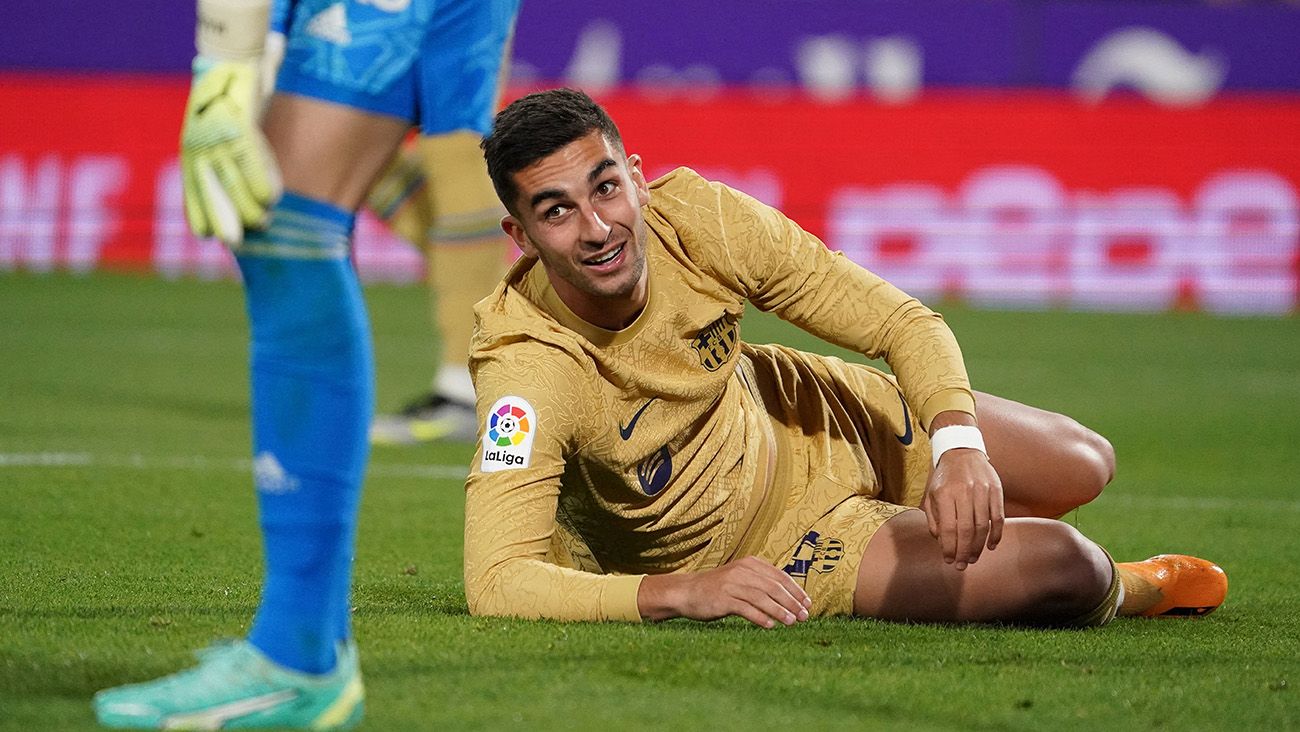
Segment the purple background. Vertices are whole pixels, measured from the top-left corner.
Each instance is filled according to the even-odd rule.
[[[1136,25],[1157,28],[1174,37],[1190,52],[1215,51],[1227,60],[1226,88],[1262,90],[1279,89],[1300,90],[1300,5],[1185,6],[1163,3],[1120,4],[1097,2],[1058,2],[1043,4],[1041,75],[1043,84],[1068,86],[1073,69],[1098,38],[1122,27]]]
[[[1023,63],[1016,36],[1016,6],[1007,2],[981,2],[970,0],[919,0],[860,2],[851,0],[791,3],[787,0],[732,0],[713,2],[678,0],[651,3],[625,2],[599,4],[573,2],[572,13],[558,8],[568,3],[525,0],[516,38],[516,57],[539,68],[542,78],[559,78],[568,62],[579,30],[604,19],[620,27],[623,39],[623,79],[635,79],[639,70],[656,63],[680,68],[699,63],[717,68],[726,83],[749,83],[755,70],[774,67],[790,80],[796,79],[794,60],[796,46],[803,37],[837,34],[857,44],[869,38],[898,34],[910,35],[925,49],[926,81],[944,85],[1006,86],[1017,79],[1017,66]]]
[[[909,36],[923,48],[926,87],[1067,86],[1080,59],[1105,34],[1132,24],[1152,27],[1171,35],[1191,54],[1211,49],[1227,60],[1226,88],[1249,90],[1300,90],[1300,7],[1285,4],[1216,6],[1138,0],[1109,2],[977,0],[713,0],[663,0],[594,4],[581,0],[524,0],[516,44],[516,56],[546,79],[561,79],[580,31],[601,17],[617,25],[623,40],[619,81],[630,82],[650,65],[663,64],[678,70],[695,63],[711,67],[729,84],[748,84],[761,68],[796,81],[794,58],[799,41],[807,36],[837,34],[852,43],[894,34]],[[193,8],[191,0],[130,0],[95,4],[79,0],[6,0],[0,30],[0,70],[186,72],[193,47]]]
[[[3,0],[0,25],[0,68],[31,70],[94,70],[98,71],[187,72],[194,49],[194,0],[109,0],[103,3],[84,0]]]

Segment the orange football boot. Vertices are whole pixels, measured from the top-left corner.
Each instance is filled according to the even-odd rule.
[[[1225,601],[1228,585],[1226,574],[1219,566],[1207,560],[1185,555],[1163,554],[1138,562],[1116,563],[1126,595],[1120,614],[1148,617],[1177,617],[1204,616],[1214,611]]]

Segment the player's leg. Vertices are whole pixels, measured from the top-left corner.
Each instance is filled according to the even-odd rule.
[[[499,222],[504,212],[493,190],[478,146],[481,136],[467,129],[445,134],[424,136],[400,155],[368,198],[394,230],[425,251],[432,318],[440,338],[440,360],[429,391],[409,401],[398,414],[377,415],[370,434],[376,444],[401,444],[440,439],[473,440],[477,429],[473,390],[467,365],[469,342],[474,321],[471,307],[495,287],[505,270],[509,239],[502,233]]]
[[[961,572],[945,562],[939,545],[930,534],[921,511],[905,511],[886,521],[869,541],[860,565],[853,602],[856,615],[896,621],[939,622],[1004,622],[1046,626],[1082,626],[1103,624],[1116,614],[1121,593],[1113,563],[1102,549],[1064,522],[1030,518],[1008,519],[998,550],[984,553],[979,560]]]
[[[959,584],[989,571],[985,564],[1001,565],[1009,554],[1020,556],[1019,539],[1030,536],[1046,539],[1029,555],[1039,561],[1061,555],[1043,553],[1044,548],[1070,549],[1090,555],[1095,570],[1099,550],[1067,525],[1054,521],[1030,521],[1029,517],[1047,518],[1060,515],[1096,496],[1113,475],[1113,450],[1105,439],[1066,417],[982,393],[976,393],[979,418],[992,461],[1004,484],[1009,515],[1021,517],[1009,521],[998,550],[985,552],[964,577],[949,565],[940,577]],[[868,368],[804,355],[819,376],[804,383],[835,383],[841,386],[823,391],[819,396],[842,407],[831,412],[851,417],[840,425],[840,453],[827,462],[849,484],[854,477],[844,472],[860,464],[855,446],[862,446],[876,475],[876,497],[898,506],[920,506],[931,471],[930,445],[912,409],[908,409],[892,378]],[[1126,591],[1122,615],[1202,615],[1222,604],[1228,585],[1221,569],[1207,561],[1180,555],[1164,555],[1145,562],[1118,564],[1118,574]],[[929,533],[922,515],[914,511],[886,523],[892,532],[909,523],[913,532],[901,534],[921,556],[941,557],[939,545]],[[855,531],[875,532],[875,524],[856,517],[853,531],[842,525],[830,525],[821,540],[835,538],[849,546]],[[1069,577],[1087,566],[1083,564],[1048,573],[1049,578],[1069,580],[1077,588],[1088,584]],[[1052,594],[1054,585],[1041,583],[1032,591]],[[1008,613],[1010,608],[981,601],[980,606]],[[892,543],[871,540],[874,551],[881,552]],[[1003,599],[1014,604],[1018,596],[1008,593]],[[816,401],[818,394],[807,394],[806,402]]]
[[[398,116],[378,113],[323,99],[302,95],[277,93],[271,100],[262,125],[281,169],[285,190],[355,213],[376,178],[410,128],[411,122]]]
[[[236,253],[244,284],[251,335],[250,371],[255,480],[265,561],[262,597],[247,640],[227,645],[205,655],[196,669],[148,683],[101,692],[95,700],[101,722],[114,726],[150,727],[215,725],[237,719],[239,726],[332,727],[351,724],[360,716],[364,694],[350,632],[349,601],[355,525],[368,446],[367,431],[373,403],[373,366],[367,319],[358,281],[348,257],[354,209],[372,177],[396,145],[407,123],[316,100],[284,97],[273,104],[267,119],[268,135],[286,180],[286,193],[273,208],[267,229],[249,233]]]
[[[1098,496],[1113,476],[1115,468],[1114,450],[1105,438],[1068,417],[984,393],[976,393],[979,419],[991,460],[1002,481],[1007,516],[1058,517]],[[1116,565],[1125,590],[1121,615],[1168,616],[1198,616],[1214,611],[1226,598],[1227,578],[1223,570],[1212,562],[1195,557],[1174,554],[1157,556],[1142,562],[1121,563]]]
[[[1105,438],[1068,417],[981,392],[976,392],[977,414],[990,459],[1003,484],[1006,516],[1056,518],[1095,498],[1114,475],[1114,450]],[[893,378],[867,367],[813,359],[829,378],[844,385],[822,396],[839,403],[853,419],[853,429],[864,433],[860,441],[878,475],[882,499],[902,505],[920,506],[931,469],[930,441],[918,421],[916,410],[907,405]]]
[[[368,446],[367,431],[373,403],[373,363],[366,313],[349,253],[354,211],[383,163],[389,158],[410,123],[398,110],[414,96],[398,82],[394,98],[360,92],[335,79],[305,74],[321,40],[304,31],[322,13],[335,12],[327,0],[303,0],[277,87],[294,93],[275,97],[263,124],[285,181],[285,194],[272,210],[266,229],[249,233],[236,253],[244,283],[251,335],[251,382],[255,480],[266,562],[262,598],[248,638],[205,655],[197,668],[152,682],[103,692],[95,698],[101,722],[115,726],[264,726],[331,728],[352,723],[360,716],[364,694],[350,634],[349,601],[354,532]],[[384,11],[354,2],[346,6],[355,18]]]
[[[419,145],[432,221],[426,231],[426,255],[434,321],[441,334],[441,361],[429,394],[411,401],[398,415],[377,417],[371,436],[376,442],[403,443],[444,438],[472,440],[478,430],[468,369],[468,344],[473,325],[472,305],[490,293],[503,272],[508,244],[498,225],[503,212],[488,178],[478,142],[488,132],[504,79],[518,0],[456,0],[441,5],[425,42],[428,50],[420,60],[421,134]]]
[[[364,206],[399,238],[417,248],[423,250],[425,239],[434,218],[432,203],[426,194],[427,178],[414,142],[414,137],[410,135],[389,162],[369,191]]]
[[[373,410],[373,361],[365,307],[349,253],[356,208],[414,120],[416,115],[414,69],[419,39],[427,32],[432,3],[416,0],[398,9],[356,1],[302,0],[294,6],[285,59],[263,127],[280,166],[286,192],[265,230],[256,233],[236,252],[244,282],[252,336],[251,365],[253,426],[260,515],[267,561],[263,598],[248,639],[277,663],[311,673],[333,665],[333,646],[350,638],[349,600],[353,535],[368,447],[367,430]]]
[[[354,213],[370,183],[400,140],[409,122],[321,100],[284,94],[273,101],[264,126],[282,169],[286,191],[266,230],[252,234],[237,255],[244,282],[252,337],[251,368],[255,466],[267,568],[262,599],[249,639],[273,660],[302,671],[317,672],[332,668],[334,643],[349,638],[347,611],[353,536],[368,443],[366,435],[373,408],[373,366],[367,317],[357,277],[348,256]]]
[[[1007,516],[1055,518],[1096,498],[1113,477],[1115,468],[1114,450],[1105,438],[1068,417],[989,394],[976,392],[979,425],[984,437],[990,460],[1002,480]]]
[[[440,365],[434,379],[434,395],[443,399],[443,408],[432,415],[442,422],[450,439],[473,440],[477,430],[473,388],[468,369],[469,346],[474,323],[473,305],[491,292],[505,272],[510,241],[499,227],[504,212],[491,184],[479,145],[480,133],[464,130],[446,134],[421,137],[419,144],[431,182],[430,190],[437,216],[428,238],[428,280],[433,296],[434,320],[442,336]]]

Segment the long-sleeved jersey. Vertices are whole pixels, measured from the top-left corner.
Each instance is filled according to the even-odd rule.
[[[890,284],[829,249],[775,209],[682,167],[651,184],[651,202],[642,210],[647,226],[648,304],[631,325],[616,332],[593,326],[574,315],[551,289],[544,268],[534,259],[520,259],[493,293],[479,304],[470,361],[483,425],[466,489],[465,584],[471,612],[561,619],[638,620],[637,593],[643,574],[708,569],[731,560],[765,524],[761,517],[793,494],[781,465],[794,452],[763,395],[791,384],[753,383],[800,359],[785,349],[742,344],[739,323],[747,300],[832,343],[887,361],[923,426],[945,409],[974,413],[974,403],[957,343],[940,317]],[[788,371],[812,379],[805,368]]]

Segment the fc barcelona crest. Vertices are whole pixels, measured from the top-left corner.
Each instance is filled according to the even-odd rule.
[[[810,572],[825,574],[832,572],[844,555],[843,542],[838,538],[822,537],[818,531],[810,531],[805,535],[790,562],[782,570],[796,580],[806,580]]]
[[[834,538],[819,538],[816,543],[811,569],[819,573],[828,573],[834,570],[838,562],[844,557],[844,550],[842,541]]]
[[[735,348],[738,338],[738,324],[726,314],[702,330],[692,342],[703,366],[710,371],[716,371],[725,363]]]

